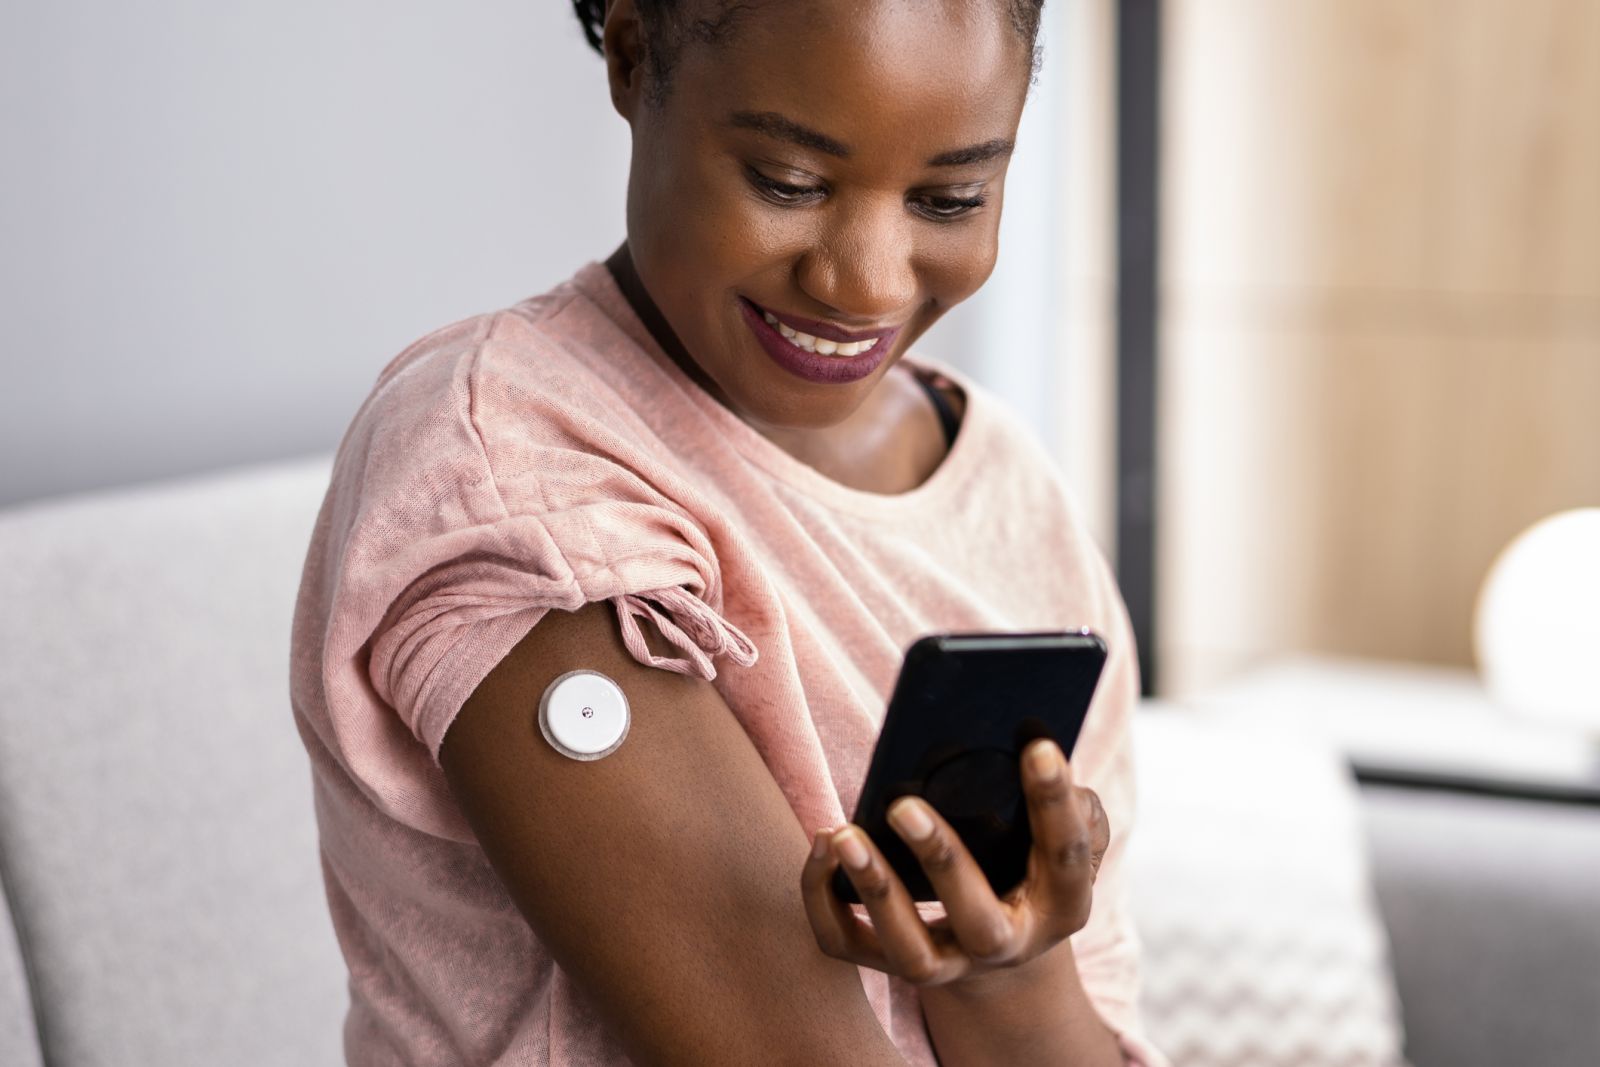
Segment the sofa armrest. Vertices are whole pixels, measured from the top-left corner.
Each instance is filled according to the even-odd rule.
[[[1501,1067],[1506,1064],[1537,1064],[1543,1067],[1592,1067],[1600,1058],[1600,806],[1506,798],[1440,790],[1364,785],[1361,791],[1363,819],[1370,846],[1374,880],[1390,938],[1396,979],[1404,1011],[1410,1057],[1421,1067]]]

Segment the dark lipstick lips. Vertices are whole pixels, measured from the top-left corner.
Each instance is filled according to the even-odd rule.
[[[764,307],[742,297],[759,315],[769,313],[792,329],[820,338],[842,343],[856,343],[889,336],[899,330],[899,325],[857,332],[847,331],[827,323]]]
[[[741,298],[740,311],[761,347],[774,362],[795,376],[821,384],[844,384],[860,380],[872,374],[883,362],[892,347],[898,330],[890,330],[867,352],[848,357],[829,356],[807,351],[783,337],[779,330],[767,322],[758,306]]]

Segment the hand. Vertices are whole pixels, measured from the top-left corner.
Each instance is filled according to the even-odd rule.
[[[888,819],[920,862],[946,910],[946,916],[925,923],[903,883],[863,830],[850,823],[836,830],[818,830],[802,875],[803,900],[818,944],[827,955],[892,974],[919,986],[942,986],[1028,963],[1083,927],[1089,918],[1093,883],[1110,838],[1105,810],[1094,790],[1073,786],[1070,766],[1053,740],[1038,740],[1024,750],[1021,775],[1033,840],[1024,881],[1003,898],[997,898],[982,870],[950,825],[920,797],[902,797],[889,807]],[[871,918],[869,925],[831,890],[832,871],[842,862]]]

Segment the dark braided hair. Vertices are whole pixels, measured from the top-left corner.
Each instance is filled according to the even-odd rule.
[[[720,10],[714,17],[686,18],[676,0],[635,0],[645,31],[646,62],[651,74],[651,98],[658,102],[664,97],[666,81],[684,38],[712,44],[725,37],[736,18],[755,5],[721,0]],[[1037,75],[1041,60],[1041,50],[1037,42],[1043,0],[1006,0],[1012,25],[1031,51],[1030,80]],[[602,37],[606,0],[571,0],[587,41],[596,52],[602,52]]]

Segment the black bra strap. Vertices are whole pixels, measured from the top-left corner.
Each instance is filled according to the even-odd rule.
[[[959,419],[946,396],[931,380],[913,372],[913,376],[924,387],[937,411],[941,422],[948,447],[953,445],[960,423]]]

